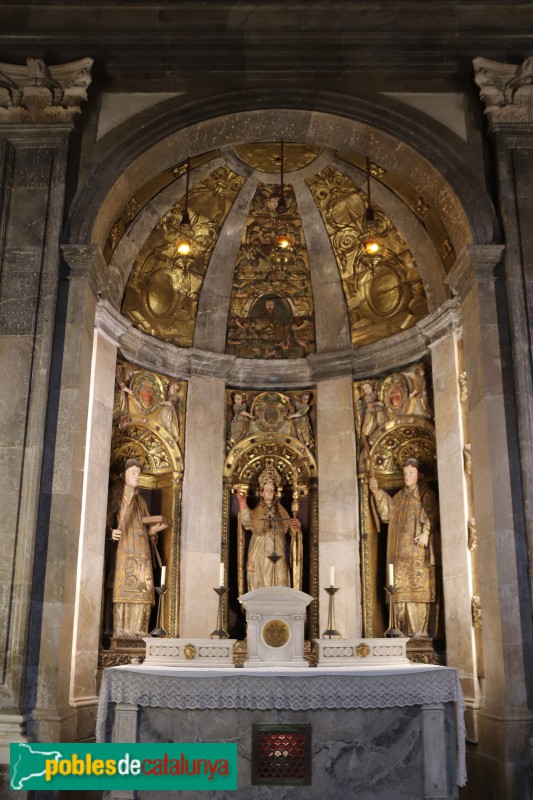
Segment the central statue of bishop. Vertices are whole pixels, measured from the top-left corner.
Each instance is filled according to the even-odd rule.
[[[277,490],[281,483],[281,476],[270,463],[259,476],[260,503],[252,510],[248,507],[244,493],[241,490],[237,496],[239,504],[238,533],[238,556],[239,594],[260,588],[274,586],[283,586],[290,587],[292,578],[292,587],[301,591],[302,563],[302,533],[300,521],[295,517],[291,518],[278,499]],[[252,531],[246,563],[246,588],[244,584],[245,531]]]

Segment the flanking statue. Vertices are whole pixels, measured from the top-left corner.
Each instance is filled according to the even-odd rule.
[[[387,565],[393,564],[394,580],[398,587],[394,597],[396,613],[396,624],[405,636],[421,639],[436,635],[436,631],[431,629],[432,621],[438,618],[438,604],[436,570],[440,549],[439,544],[439,516],[437,496],[424,482],[419,481],[423,476],[415,459],[409,458],[403,463],[404,487],[392,497],[379,487],[376,478],[370,478],[369,484],[380,520],[388,523],[387,554]]]
[[[156,522],[150,516],[145,500],[138,492],[139,483],[142,467],[137,459],[127,459],[124,465],[121,480],[111,489],[108,513],[108,525],[111,529],[111,539],[117,543],[113,584],[113,637],[118,638],[140,638],[147,635],[151,608],[154,603],[153,554],[157,541],[157,533],[167,527],[167,522]]]
[[[302,533],[300,521],[295,517],[291,518],[278,499],[277,492],[281,484],[281,477],[272,464],[268,464],[259,477],[260,502],[253,510],[248,507],[244,492],[240,491],[237,496],[239,504],[238,535],[239,594],[264,587],[277,586],[286,586],[301,590],[302,568]],[[252,533],[245,567],[245,530]],[[246,572],[246,587],[244,580],[244,572]]]

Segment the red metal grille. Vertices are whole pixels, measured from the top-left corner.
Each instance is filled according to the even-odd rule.
[[[254,783],[271,784],[308,784],[310,780],[310,766],[309,727],[303,724],[298,731],[294,725],[290,731],[281,726],[276,729],[264,730],[256,730],[254,738]]]

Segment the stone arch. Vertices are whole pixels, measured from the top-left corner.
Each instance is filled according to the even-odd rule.
[[[236,553],[230,552],[235,548],[231,528],[232,493],[241,490],[257,495],[258,477],[267,464],[272,464],[280,475],[282,483],[288,490],[291,511],[295,517],[301,504],[305,505],[304,555],[307,566],[305,580],[306,590],[315,597],[315,602],[310,612],[309,626],[310,638],[318,634],[319,593],[318,584],[318,512],[317,463],[312,453],[302,442],[290,435],[266,433],[250,436],[238,442],[226,456],[223,473],[222,536],[222,558],[226,566],[226,575],[231,560]],[[224,613],[228,615],[228,604]],[[245,556],[242,552],[239,561]]]
[[[429,191],[441,208],[445,208],[455,224],[451,234],[458,251],[466,244],[482,244],[493,241],[498,235],[496,217],[488,195],[471,166],[469,146],[441,124],[391,98],[351,98],[339,94],[304,90],[296,93],[280,89],[223,94],[207,100],[183,105],[180,100],[169,100],[138,115],[121,126],[120,144],[112,147],[89,176],[85,186],[73,203],[69,224],[68,237],[71,242],[99,244],[102,248],[108,233],[109,221],[128,202],[138,189],[159,171],[190,155],[230,143],[262,137],[278,138],[281,120],[288,137],[305,141],[372,154],[380,162],[403,177],[422,194]]]

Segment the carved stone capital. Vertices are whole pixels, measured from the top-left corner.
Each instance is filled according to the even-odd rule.
[[[475,81],[479,88],[481,99],[485,105],[485,112],[491,124],[500,123],[533,123],[533,57],[526,58],[520,66],[498,62],[478,56],[473,61],[475,73]]]
[[[80,112],[80,103],[87,99],[87,88],[92,81],[90,72],[94,59],[87,58],[65,64],[47,67],[42,58],[28,58],[25,66],[0,63],[0,123],[14,124],[33,123],[56,124],[73,124],[74,115]]]
[[[487,245],[469,245],[462,250],[447,277],[446,281],[455,297],[460,301],[464,300],[476,282],[487,280],[495,280],[495,270],[501,261],[506,246],[495,244]]]
[[[101,249],[98,245],[87,245],[65,244],[61,246],[64,259],[69,269],[69,278],[86,278],[92,290],[95,297],[99,296],[102,292],[106,284],[107,265],[103,257]]]

